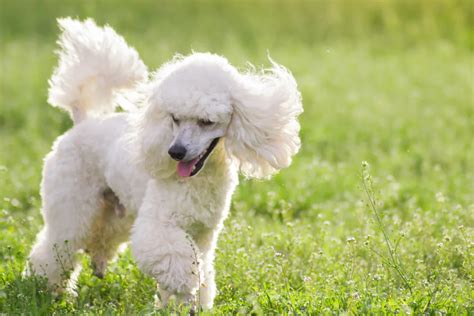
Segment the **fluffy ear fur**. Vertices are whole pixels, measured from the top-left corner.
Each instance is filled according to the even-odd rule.
[[[289,166],[293,155],[297,153],[300,147],[299,130],[300,126],[296,117],[303,112],[301,97],[295,80],[291,73],[283,67],[271,61],[273,66],[270,70],[260,73],[248,73],[238,75],[236,86],[232,88],[233,106],[233,116],[228,130],[225,144],[228,152],[236,161],[241,171],[245,176],[259,178],[269,177],[280,169]]]
[[[171,118],[159,111],[152,111],[152,107],[145,103],[149,102],[144,100],[145,104],[141,112],[129,119],[133,126],[127,140],[129,142],[134,162],[138,164],[151,175],[155,178],[164,178],[168,177],[174,172],[173,161],[168,154],[168,148],[172,140],[172,125]]]

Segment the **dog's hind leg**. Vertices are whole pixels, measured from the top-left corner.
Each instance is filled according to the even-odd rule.
[[[90,256],[94,275],[100,278],[104,277],[107,264],[115,256],[118,246],[129,238],[129,231],[131,224],[131,219],[125,217],[126,210],[120,202],[117,196],[110,189],[106,189],[103,193],[102,209],[95,219],[91,229],[91,232],[87,240],[86,245],[87,252]]]
[[[88,228],[92,223],[92,217],[88,218],[86,213],[79,221],[79,218],[74,218],[74,212],[70,212],[81,208],[71,206],[67,207],[67,203],[60,203],[54,206],[60,208],[64,206],[63,212],[56,212],[54,220],[50,216],[45,216],[45,226],[38,236],[35,244],[30,254],[29,259],[30,268],[34,274],[46,276],[51,287],[61,293],[67,286],[74,287],[75,280],[70,277],[78,274],[72,273],[78,268],[76,255],[77,251],[84,248],[84,241]],[[96,197],[91,197],[88,202],[84,202],[84,207],[95,207],[90,202]]]
[[[93,166],[87,165],[84,160],[78,159],[79,153],[76,146],[71,142],[56,144],[57,149],[46,157],[41,190],[45,226],[39,234],[29,257],[29,272],[47,277],[51,287],[61,291],[68,285],[73,286],[72,282],[67,282],[77,265],[76,254],[78,250],[84,248],[84,242],[95,217],[100,209],[101,189],[105,187],[104,181],[100,177],[100,173],[93,169]]]
[[[93,274],[99,278],[103,278],[105,275],[105,273],[108,262],[112,260],[116,254],[118,248],[121,243],[125,242],[129,235],[126,232],[122,234],[112,231],[108,230],[104,225],[102,228],[102,232],[95,234],[86,247],[87,247],[87,251],[91,258],[91,265],[93,270]]]
[[[34,274],[46,277],[52,289],[62,292],[66,288],[68,280],[69,280],[76,266],[76,259],[77,243],[73,240],[71,241],[66,238],[63,238],[57,235],[50,227],[47,226],[38,234],[36,242],[29,256],[29,266],[27,269],[27,274]]]

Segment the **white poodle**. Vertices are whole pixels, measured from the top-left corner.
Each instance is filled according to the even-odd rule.
[[[77,269],[76,254],[80,249],[90,254],[95,274],[102,277],[108,261],[113,258],[119,245],[130,238],[132,253],[139,267],[157,280],[162,303],[166,305],[169,297],[174,294],[181,302],[192,304],[197,294],[203,307],[211,308],[216,291],[213,263],[217,237],[229,210],[231,197],[238,182],[238,171],[250,178],[266,178],[290,164],[292,157],[300,148],[298,115],[302,112],[301,98],[294,78],[284,67],[272,62],[272,68],[265,72],[240,72],[223,57],[207,53],[195,53],[185,57],[178,56],[164,65],[149,80],[147,70],[136,51],[109,27],[98,27],[91,19],[81,22],[66,18],[58,21],[63,32],[59,40],[59,64],[50,81],[49,103],[69,111],[74,121],[74,127],[56,140],[52,150],[45,158],[41,191],[45,226],[39,234],[30,255],[28,272],[46,276],[53,287],[61,290],[72,276],[68,273]],[[120,113],[113,113],[118,104],[127,111]]]

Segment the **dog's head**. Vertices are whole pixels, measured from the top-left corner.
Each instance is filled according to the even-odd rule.
[[[186,57],[178,57],[160,68],[150,86],[148,105],[145,115],[146,124],[153,135],[144,140],[146,156],[157,163],[156,170],[175,170],[180,177],[191,177],[197,175],[202,170],[218,143],[222,143],[229,158],[235,161],[243,174],[249,177],[265,177],[290,164],[292,156],[297,152],[300,146],[298,116],[302,111],[301,99],[294,79],[286,69],[272,62],[273,68],[267,72],[257,73],[240,73],[223,58],[216,55],[196,53]]]

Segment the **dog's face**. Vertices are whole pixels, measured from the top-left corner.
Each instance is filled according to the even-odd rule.
[[[203,115],[194,117],[184,116],[177,113],[169,113],[172,122],[173,140],[168,149],[168,153],[172,159],[178,161],[177,170],[178,175],[182,177],[191,177],[196,175],[204,168],[205,164],[221,138],[224,137],[230,120],[230,115],[224,115],[219,118],[212,120]]]
[[[261,178],[269,176],[290,164],[292,156],[297,152],[300,146],[298,116],[302,112],[301,99],[294,79],[286,69],[274,63],[272,69],[266,72],[254,72],[241,73],[225,59],[216,55],[196,53],[184,58],[178,57],[161,67],[150,83],[150,92],[143,124],[145,133],[140,141],[146,167],[150,173],[158,177],[170,177],[172,172],[182,177],[193,177],[202,170],[218,144],[225,137],[224,149],[227,156],[245,176]]]
[[[153,88],[153,94],[150,100],[152,111],[160,112],[164,116],[164,122],[171,134],[165,145],[168,158],[176,161],[176,173],[181,177],[193,177],[205,168],[206,161],[210,158],[218,143],[226,134],[231,120],[233,109],[230,90],[232,76],[220,64],[206,60],[198,62],[185,60],[177,66],[173,66],[170,72],[165,67],[161,72],[163,77],[158,77]]]

